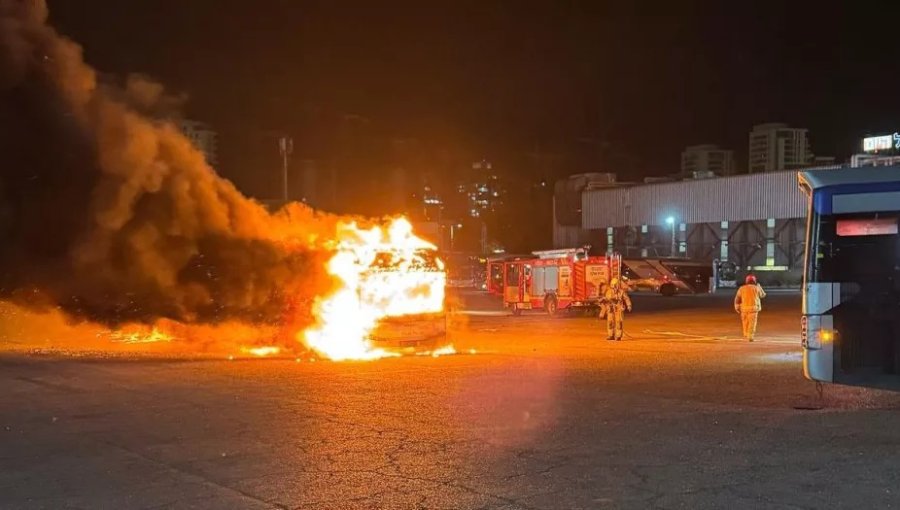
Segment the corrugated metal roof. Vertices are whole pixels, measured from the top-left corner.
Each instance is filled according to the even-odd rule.
[[[663,224],[666,217],[673,216],[678,223],[703,223],[710,222],[800,218],[806,215],[806,198],[799,189],[796,171],[744,175],[724,178],[674,182],[614,189],[585,191],[582,195],[582,228],[591,229],[613,227]]]

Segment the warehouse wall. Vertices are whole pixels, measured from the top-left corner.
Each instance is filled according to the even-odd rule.
[[[586,191],[582,193],[582,226],[587,229],[649,225],[662,225],[667,217],[674,217],[678,222],[691,224],[756,220],[801,218],[806,216],[806,200],[797,183],[796,172],[778,172],[764,174],[744,175],[724,178],[684,181],[638,186]]]

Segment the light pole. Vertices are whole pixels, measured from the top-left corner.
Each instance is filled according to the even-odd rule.
[[[456,223],[458,224],[451,224],[450,227],[450,252],[453,252],[454,248],[455,227],[456,228],[462,228],[462,224],[460,223]]]
[[[665,219],[666,224],[670,226],[671,230],[671,239],[670,256],[675,258],[676,248],[676,241],[675,218],[672,216],[670,216]]]
[[[293,139],[284,135],[279,138],[279,150],[282,157],[283,187],[283,199],[286,204],[289,200],[288,181],[288,159],[293,151]]]

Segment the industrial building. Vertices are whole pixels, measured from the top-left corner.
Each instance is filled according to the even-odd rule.
[[[574,185],[557,184],[557,189],[568,193],[557,193],[554,202],[554,246],[560,248],[590,244],[596,251],[616,251],[628,257],[681,257],[711,261],[716,259],[731,261],[744,270],[781,272],[785,278],[798,279],[802,271],[807,206],[805,197],[799,189],[795,171],[782,171],[711,179],[691,180],[635,186],[601,187],[588,183],[582,175],[570,180]],[[581,186],[580,194],[571,188]]]

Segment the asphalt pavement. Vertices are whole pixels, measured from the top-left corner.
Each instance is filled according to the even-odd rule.
[[[900,394],[832,386],[822,388],[802,378],[798,337],[799,295],[773,292],[761,317],[759,342],[744,343],[728,296],[636,297],[624,342],[606,342],[600,322],[590,317],[548,318],[537,312],[513,318],[483,294],[461,294],[450,336],[460,355],[343,363],[287,359],[234,360],[24,355],[18,350],[0,356],[0,509],[551,509],[638,508],[894,508],[900,506]]]

